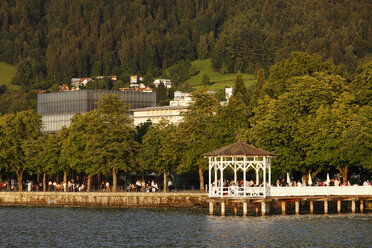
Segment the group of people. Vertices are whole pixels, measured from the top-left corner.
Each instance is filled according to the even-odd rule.
[[[234,180],[224,180],[223,183],[223,187],[228,187],[235,186],[244,187],[244,181],[243,179],[239,181],[237,179],[236,183]],[[246,180],[245,183],[245,187],[261,187],[264,185],[262,184],[256,184],[256,181],[251,179],[252,180]],[[217,182],[217,187],[221,187],[221,179],[218,179]],[[212,186],[216,186],[214,181],[212,184]]]
[[[349,180],[342,180],[339,178],[332,179],[328,181],[326,180],[324,181],[316,180],[314,184],[309,184],[304,180],[302,180],[302,183],[299,179],[298,181],[294,180],[290,180],[289,184],[284,178],[280,181],[281,180],[277,180],[276,185],[278,187],[292,187],[311,186],[352,186]],[[371,184],[369,180],[365,180],[367,181],[364,181],[363,186],[370,186]]]
[[[157,183],[153,180],[151,182],[149,181],[148,180],[147,184],[145,180],[139,180],[139,179],[134,183],[130,184],[127,189],[128,192],[154,192],[159,191],[159,187]]]

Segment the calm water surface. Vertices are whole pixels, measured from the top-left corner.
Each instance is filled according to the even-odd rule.
[[[372,247],[372,214],[314,215],[298,215],[255,217],[230,217],[208,216],[206,210],[154,209],[115,209],[93,208],[50,208],[28,207],[0,207],[0,247],[161,247]]]

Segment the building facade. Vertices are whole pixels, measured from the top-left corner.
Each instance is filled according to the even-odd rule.
[[[44,127],[42,131],[46,133],[54,133],[60,130],[64,126],[69,126],[71,119],[76,113],[80,113],[84,114],[96,108],[96,103],[103,94],[119,94],[123,100],[124,99],[131,109],[154,107],[156,106],[156,94],[152,92],[127,92],[104,90],[84,90],[80,91],[74,91],[53,93],[39,94],[37,99],[38,107],[38,112],[41,114]]]
[[[160,122],[160,120],[164,119],[168,121],[173,124],[177,124],[181,122],[183,118],[182,113],[187,111],[187,106],[165,106],[161,107],[153,107],[147,108],[131,109],[130,111],[131,115],[134,120],[134,125],[139,125],[148,121],[150,121],[154,124],[156,124]]]

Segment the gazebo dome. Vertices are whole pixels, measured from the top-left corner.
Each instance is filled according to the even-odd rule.
[[[239,140],[238,142],[229,145],[204,154],[205,157],[217,157],[230,156],[228,157],[235,156],[247,157],[268,156],[274,156],[276,155],[272,153],[255,147],[255,146],[248,144]]]

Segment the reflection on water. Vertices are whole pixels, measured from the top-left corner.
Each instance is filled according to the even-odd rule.
[[[298,215],[254,217],[230,217],[208,216],[206,210],[152,209],[115,209],[93,208],[50,208],[28,207],[0,207],[0,247],[88,247],[165,247],[249,247],[253,246],[266,247],[371,247],[372,241],[372,214],[313,215]]]

